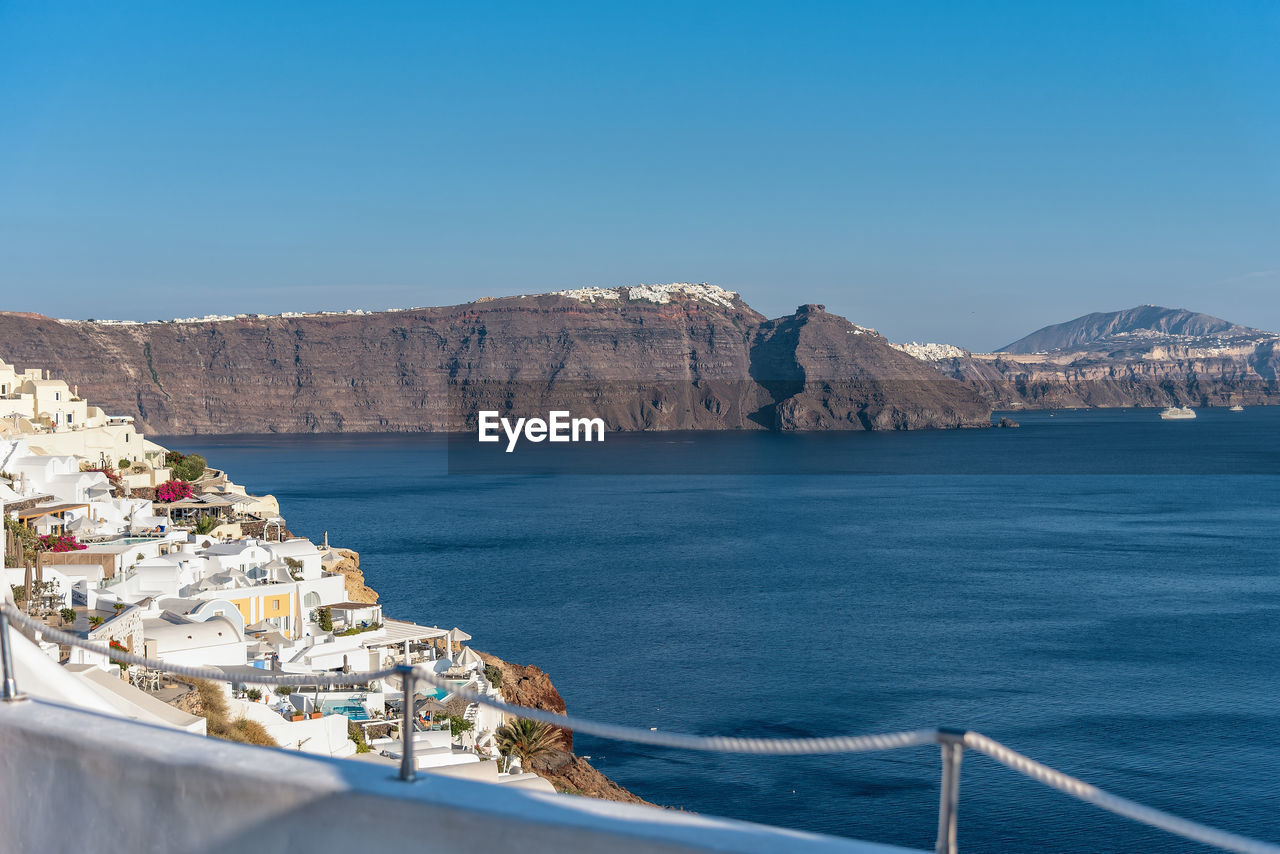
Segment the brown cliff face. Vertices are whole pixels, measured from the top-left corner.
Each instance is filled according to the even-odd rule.
[[[815,307],[769,322],[737,298],[720,302],[677,296],[664,304],[629,297],[593,303],[558,295],[500,299],[457,306],[370,314],[256,317],[214,322],[122,325],[67,321],[0,312],[0,357],[20,367],[40,367],[78,387],[82,396],[114,415],[133,415],[144,431],[161,434],[303,432],[436,431],[469,429],[479,407],[530,416],[558,407],[579,416],[600,416],[615,430],[716,429],[890,429],[986,425],[990,408],[975,393],[894,351],[883,338]]]
[[[501,690],[505,699],[512,704],[541,709],[559,714],[566,713],[566,704],[545,672],[535,666],[510,663],[487,653],[479,652],[486,665],[497,666],[502,673]],[[563,745],[570,752],[573,747],[573,735],[571,730],[561,729]]]
[[[1116,312],[1094,313],[1041,329],[991,354],[967,354],[934,363],[946,375],[964,383],[993,402],[996,408],[1163,407],[1173,405],[1212,406],[1280,404],[1280,335],[1191,311],[1146,305]]]
[[[963,382],[992,401],[995,409],[1022,408],[1134,407],[1262,405],[1280,404],[1280,355],[1273,340],[1221,352],[1209,352],[1196,348],[1160,348],[1140,354],[1083,352],[1042,355],[976,355],[940,361],[936,366],[948,376]]]
[[[561,729],[564,749],[536,762],[530,769],[551,782],[558,791],[609,800],[652,805],[611,780],[573,752],[573,735],[571,731]],[[502,673],[501,690],[506,701],[513,704],[564,714],[567,707],[548,676],[537,667],[513,664],[481,651],[480,655],[486,664],[498,667]]]
[[[826,312],[822,305],[804,305],[795,315],[763,323],[752,350],[752,374],[774,397],[772,428],[783,430],[891,430],[948,427],[990,426],[989,409],[973,406],[974,396],[954,383],[919,371],[921,362],[892,347],[875,332],[855,326],[843,318]]]
[[[345,590],[348,601],[357,603],[374,604],[378,602],[379,594],[371,588],[367,586],[363,572],[360,568],[360,558],[358,553],[353,550],[342,548],[334,548],[333,551],[340,555],[343,559],[328,567],[328,571],[340,573],[344,576]]]

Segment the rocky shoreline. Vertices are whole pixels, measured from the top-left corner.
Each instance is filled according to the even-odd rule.
[[[562,730],[565,750],[554,751],[550,757],[533,763],[531,770],[551,782],[559,792],[622,802],[655,805],[619,785],[573,752],[573,733],[569,730]],[[498,667],[502,673],[501,689],[504,697],[510,703],[562,714],[566,712],[565,702],[546,673],[536,666],[515,664],[483,652],[478,652],[486,664]]]

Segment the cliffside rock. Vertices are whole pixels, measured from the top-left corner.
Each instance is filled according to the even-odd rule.
[[[326,565],[327,571],[343,573],[347,598],[351,602],[373,604],[377,603],[379,595],[376,591],[366,585],[363,573],[359,566],[360,559],[358,553],[352,550],[343,548],[331,549],[343,558],[338,562]]]
[[[892,429],[986,424],[990,408],[973,391],[892,350],[884,338],[810,304],[792,316],[768,322],[733,293],[707,285],[596,289],[364,315],[249,316],[217,321],[129,324],[63,320],[0,312],[0,357],[17,365],[47,368],[111,414],[133,415],[142,429],[156,434],[470,430],[479,407],[531,416],[552,408],[569,410],[577,417],[602,417],[610,430],[837,429]]]
[[[607,800],[656,806],[625,789],[593,767],[584,759],[566,751],[555,751],[547,757],[534,762],[530,769],[551,782],[559,792]]]
[[[562,714],[566,713],[566,705],[546,673],[536,666],[513,664],[487,653],[479,652],[486,665],[497,666],[502,673],[501,691],[507,702]],[[561,729],[565,750],[572,751],[573,745],[572,731]]]
[[[935,362],[937,368],[988,398],[997,410],[1020,406],[1030,409],[1109,407],[1228,406],[1239,403],[1248,406],[1280,403],[1280,355],[1273,341],[1228,348],[1159,348],[1135,354],[1060,353],[1045,355],[978,354]]]
[[[763,410],[767,426],[780,430],[893,430],[938,427],[989,427],[989,407],[976,402],[978,396],[948,380],[937,381],[938,373],[919,370],[927,365],[893,347],[880,335],[812,304],[801,306],[794,315],[762,324],[752,351],[752,375],[774,395],[773,411]]]
[[[653,805],[620,786],[593,767],[585,760],[572,753],[573,740],[571,731],[562,730],[564,750],[555,752],[545,760],[535,763],[530,769],[551,782],[558,791],[609,800]],[[508,702],[563,714],[567,710],[564,701],[545,672],[536,667],[510,663],[490,654],[479,652],[486,665],[498,666],[502,673],[501,691]]]
[[[1280,403],[1280,335],[1189,311],[1148,305],[1118,312],[1092,314],[1044,328],[992,354],[919,352],[948,377],[961,381],[986,398],[998,409],[1018,406],[1037,409],[1054,408],[1266,405]]]

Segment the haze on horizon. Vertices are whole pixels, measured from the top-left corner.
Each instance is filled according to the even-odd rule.
[[[740,292],[752,306],[773,317],[814,301],[898,340],[930,340],[987,351],[1053,322],[1148,303],[1188,309],[1280,331],[1280,5],[1265,2],[1076,4],[648,3],[627,9],[563,4],[494,3],[474,8],[419,4],[139,4],[122,7],[72,3],[0,5],[0,309],[64,316],[144,320],[221,313],[397,308],[596,285],[705,280]]]

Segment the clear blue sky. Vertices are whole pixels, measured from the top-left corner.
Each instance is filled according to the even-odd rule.
[[[769,316],[815,301],[889,335],[989,349],[1053,321],[1147,302],[1187,307],[1280,330],[1280,4],[1274,2],[724,3],[96,3],[0,2],[0,308],[75,317],[148,319],[217,312],[406,307],[587,285],[706,280],[735,289]]]

